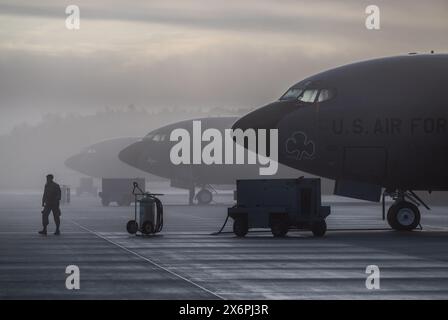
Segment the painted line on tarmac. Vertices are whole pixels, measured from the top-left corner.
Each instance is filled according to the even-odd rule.
[[[424,231],[426,226],[427,227],[431,229],[433,229],[428,231],[448,231],[448,227],[436,226],[426,224],[422,226]]]
[[[156,267],[161,269],[180,279],[185,281],[198,288],[212,295],[221,300],[225,300],[225,298],[214,292],[178,274],[173,271],[168,269],[146,257],[143,256],[136,252],[131,250],[116,242],[107,238],[96,232],[87,228],[72,220],[68,220],[73,224],[90,233],[110,243],[131,254],[147,262],[148,262]]]
[[[28,231],[30,232],[22,231],[0,231],[0,235],[32,235],[41,236],[43,235],[39,235],[38,232],[34,231]],[[63,231],[63,233],[64,235],[69,234],[83,234],[83,232],[77,231]],[[53,232],[48,232],[48,235],[53,235]]]

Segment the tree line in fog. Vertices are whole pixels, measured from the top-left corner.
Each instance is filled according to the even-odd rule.
[[[173,122],[196,117],[204,117],[212,115],[232,115],[245,114],[248,110],[234,108],[201,109],[202,108],[182,110],[168,108],[156,110],[147,110],[131,105],[125,108],[116,110],[108,108],[91,115],[72,114],[64,116],[53,114],[46,114],[39,123],[35,125],[23,124],[16,126],[10,133],[0,136],[1,159],[0,174],[0,189],[35,189],[41,187],[46,173],[53,172],[60,182],[74,186],[78,184],[78,179],[80,175],[64,166],[65,160],[85,147],[103,140],[121,137],[138,137],[146,135],[149,131]]]

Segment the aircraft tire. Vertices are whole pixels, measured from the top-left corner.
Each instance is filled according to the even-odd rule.
[[[239,217],[234,219],[233,227],[233,231],[236,236],[239,237],[244,237],[247,235],[248,231],[248,227],[247,218],[241,217]]]
[[[201,189],[196,196],[199,205],[206,205],[211,203],[213,199],[213,195],[209,190],[205,189]]]
[[[415,229],[420,223],[421,216],[418,208],[413,204],[409,202],[405,201],[401,201],[392,205],[389,209],[387,216],[387,220],[392,229],[399,231],[411,231]]]
[[[325,220],[314,222],[311,228],[311,230],[313,234],[314,237],[323,237],[325,234],[327,230],[327,225]]]
[[[388,209],[387,216],[387,221],[389,225],[392,229],[397,230],[397,226],[396,226],[394,217],[395,211],[396,210],[394,206],[396,205],[394,204]]]

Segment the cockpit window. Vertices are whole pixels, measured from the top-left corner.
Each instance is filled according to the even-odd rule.
[[[152,140],[157,142],[164,141],[166,137],[166,135],[162,134],[156,134],[152,139]]]
[[[288,100],[297,100],[305,103],[309,103],[322,102],[332,99],[335,95],[335,91],[334,89],[314,87],[315,84],[312,83],[313,87],[304,88],[294,87],[291,88],[279,99],[283,101]]]
[[[303,88],[295,87],[291,88],[279,99],[282,100],[294,100],[298,99],[298,98],[301,94],[303,92]]]
[[[88,148],[87,151],[88,154],[92,154],[96,153],[96,150],[93,148]]]
[[[154,134],[155,133],[150,133],[144,137],[144,140],[151,140],[156,142],[165,141],[166,137],[166,134],[162,134],[158,133]]]
[[[315,102],[317,95],[319,91],[318,89],[306,89],[298,98],[298,100],[304,102],[311,103]]]
[[[329,100],[334,97],[334,91],[329,89],[321,89],[319,95],[318,100],[316,101],[321,102]]]

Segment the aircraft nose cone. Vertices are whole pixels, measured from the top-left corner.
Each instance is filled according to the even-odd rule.
[[[142,163],[143,163],[142,159],[144,159],[145,155],[145,151],[149,150],[148,149],[147,144],[145,141],[139,141],[137,142],[132,144],[127,147],[121,151],[120,151],[119,155],[119,159],[125,163],[129,165],[137,168],[142,169]]]
[[[64,165],[73,170],[79,170],[80,164],[80,157],[77,155],[73,155],[75,156],[72,156],[66,160],[65,159]]]
[[[297,109],[296,106],[288,102],[278,101],[265,106],[258,109],[242,117],[235,122],[232,127],[233,130],[238,129],[246,130],[247,129],[272,129],[276,128],[279,121],[287,114]]]

